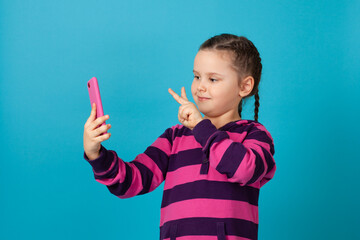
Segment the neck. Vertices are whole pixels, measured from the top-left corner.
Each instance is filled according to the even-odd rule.
[[[228,123],[233,121],[240,120],[242,120],[241,119],[238,113],[234,114],[224,114],[220,116],[204,116],[204,119],[209,119],[216,128],[218,129]]]

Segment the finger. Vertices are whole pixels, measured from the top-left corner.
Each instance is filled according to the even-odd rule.
[[[182,117],[183,119],[182,114],[182,109],[183,111],[182,104],[179,108],[178,112],[178,116],[180,123],[181,121]]]
[[[169,92],[179,104],[184,104],[186,101],[183,99],[176,93],[170,88],[168,90]]]
[[[186,87],[182,87],[181,92],[183,93],[181,95],[183,99],[184,99],[188,101],[188,99],[186,95],[185,88]]]
[[[183,122],[188,120],[188,116],[190,115],[191,111],[192,110],[187,107],[189,106],[184,105],[183,104],[179,110],[179,114],[180,118],[184,120]]]
[[[112,133],[106,133],[108,134],[101,135],[95,138],[95,141],[100,142],[101,142],[110,138],[111,134]]]
[[[109,119],[109,115],[105,115],[103,116],[102,116],[98,118],[94,121],[91,123],[90,128],[92,130],[96,128],[96,127],[100,125],[104,122]]]
[[[186,109],[185,107],[182,113],[182,115],[187,121],[192,112],[190,111],[192,111],[188,106]]]
[[[179,122],[183,123],[185,120],[180,114],[178,114],[178,118]]]
[[[183,105],[181,105],[179,109],[179,113],[181,117],[182,118],[186,118],[186,115],[184,115],[185,106]]]
[[[94,133],[94,137],[97,136],[99,136],[104,133],[111,128],[111,125],[109,124],[105,124],[107,125],[102,125],[102,126],[97,128],[97,129],[93,131]]]
[[[103,135],[107,130],[111,128],[111,125],[109,124],[105,124],[107,125],[102,125],[95,129],[91,131],[90,132],[89,134],[91,138],[93,138]]]
[[[182,106],[183,106],[182,104],[179,108],[178,114],[178,118],[181,123],[182,123],[184,119],[182,113],[183,109]]]
[[[95,120],[96,112],[96,104],[94,103],[93,102],[91,112],[89,117],[86,122],[85,125],[89,125],[90,123],[91,122]]]

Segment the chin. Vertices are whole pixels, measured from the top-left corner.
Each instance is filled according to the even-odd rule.
[[[199,110],[202,114],[207,116],[207,115],[211,112],[203,108],[200,108],[198,107]]]

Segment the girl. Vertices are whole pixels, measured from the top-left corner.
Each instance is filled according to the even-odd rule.
[[[106,185],[111,193],[122,199],[136,196],[151,192],[165,180],[161,209],[160,240],[193,240],[197,239],[210,240],[245,240],[258,238],[258,201],[260,188],[273,177],[276,169],[274,158],[274,143],[270,134],[263,125],[257,121],[259,102],[258,88],[262,69],[261,59],[255,46],[247,38],[229,34],[222,34],[210,38],[201,45],[194,61],[194,77],[191,90],[196,105],[188,100],[183,86],[180,96],[169,88],[169,92],[179,104],[178,118],[181,123],[166,129],[164,133],[158,137],[154,143],[130,162],[123,161],[115,151],[106,149],[101,142],[110,138],[110,133],[100,135],[110,128],[110,124],[99,127],[105,120],[109,119],[108,115],[95,119],[96,105],[93,106],[90,116],[84,126],[84,158],[91,164],[96,181]],[[255,120],[241,119],[242,101],[255,94]]]

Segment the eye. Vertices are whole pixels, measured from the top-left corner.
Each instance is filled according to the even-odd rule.
[[[194,78],[199,79],[199,77],[195,75],[194,74]]]
[[[210,81],[214,82],[217,81],[219,81],[213,78],[210,78]]]

